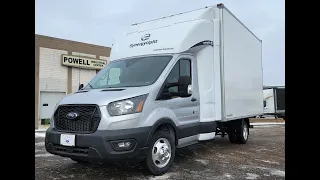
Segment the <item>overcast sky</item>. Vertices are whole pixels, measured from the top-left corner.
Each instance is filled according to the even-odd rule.
[[[114,37],[124,32],[125,28],[133,23],[144,21],[212,5],[222,2],[234,14],[255,34],[263,41],[263,57],[264,79],[264,85],[284,85],[285,79],[285,9],[284,0],[222,0],[218,1],[214,0],[115,0],[36,0],[35,15],[35,33],[48,36],[71,40],[110,47],[114,41]]]

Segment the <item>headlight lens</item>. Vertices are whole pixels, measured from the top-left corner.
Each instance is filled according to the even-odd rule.
[[[143,95],[135,97],[128,99],[123,100],[110,103],[107,107],[107,109],[110,115],[113,116],[125,115],[126,114],[138,113],[142,111],[144,103],[148,95],[146,94],[144,95]]]

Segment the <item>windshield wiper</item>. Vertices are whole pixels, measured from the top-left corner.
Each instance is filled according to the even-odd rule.
[[[92,85],[89,83],[88,84],[92,90],[93,89],[94,89]]]

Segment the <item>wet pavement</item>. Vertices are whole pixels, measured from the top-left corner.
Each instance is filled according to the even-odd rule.
[[[44,146],[44,133],[36,133],[35,140],[35,179],[40,180],[47,180],[72,179],[81,180],[88,179],[97,180],[104,179],[113,180],[124,179],[141,180],[148,179],[152,180],[169,179],[185,179],[218,180],[231,179],[240,180],[253,179],[270,180],[285,179],[285,129],[284,125],[278,125],[274,126],[256,126],[250,129],[250,135],[247,144],[242,145],[230,143],[227,136],[223,138],[218,136],[213,140],[196,144],[182,149],[177,150],[175,161],[169,172],[161,176],[154,177],[146,172],[141,164],[131,164],[127,165],[123,164],[79,164],[68,158],[52,155],[46,152]]]

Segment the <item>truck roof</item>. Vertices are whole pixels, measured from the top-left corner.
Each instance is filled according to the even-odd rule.
[[[131,27],[138,26],[136,25],[141,25],[145,23],[150,23],[156,21],[172,18],[176,18],[178,22],[180,18],[180,21],[187,21],[187,18],[185,17],[178,18],[177,16],[183,15],[187,16],[187,14],[194,13],[196,13],[196,11],[200,11],[200,12],[194,15],[190,15],[195,19],[198,19],[199,17],[204,19],[213,20],[207,17],[211,15],[211,14],[205,14],[201,12],[201,10],[213,8],[223,8],[226,10],[236,19],[255,37],[260,41],[263,41],[257,37],[245,24],[241,21],[227,8],[225,6],[223,3],[220,3],[215,5],[209,6],[205,6],[205,7],[192,10],[179,13],[155,19],[145,21],[132,24]],[[190,19],[190,16],[189,17]]]
[[[216,5],[210,6],[205,6],[205,7],[192,10],[184,12],[171,15],[162,17],[160,18],[150,20],[136,23],[132,24],[132,26],[133,26],[144,23],[155,21],[171,17],[184,14],[189,13],[194,11],[198,11],[199,10],[208,8],[213,7],[217,7],[215,8],[220,7],[221,7],[221,8],[225,6],[221,3]]]

